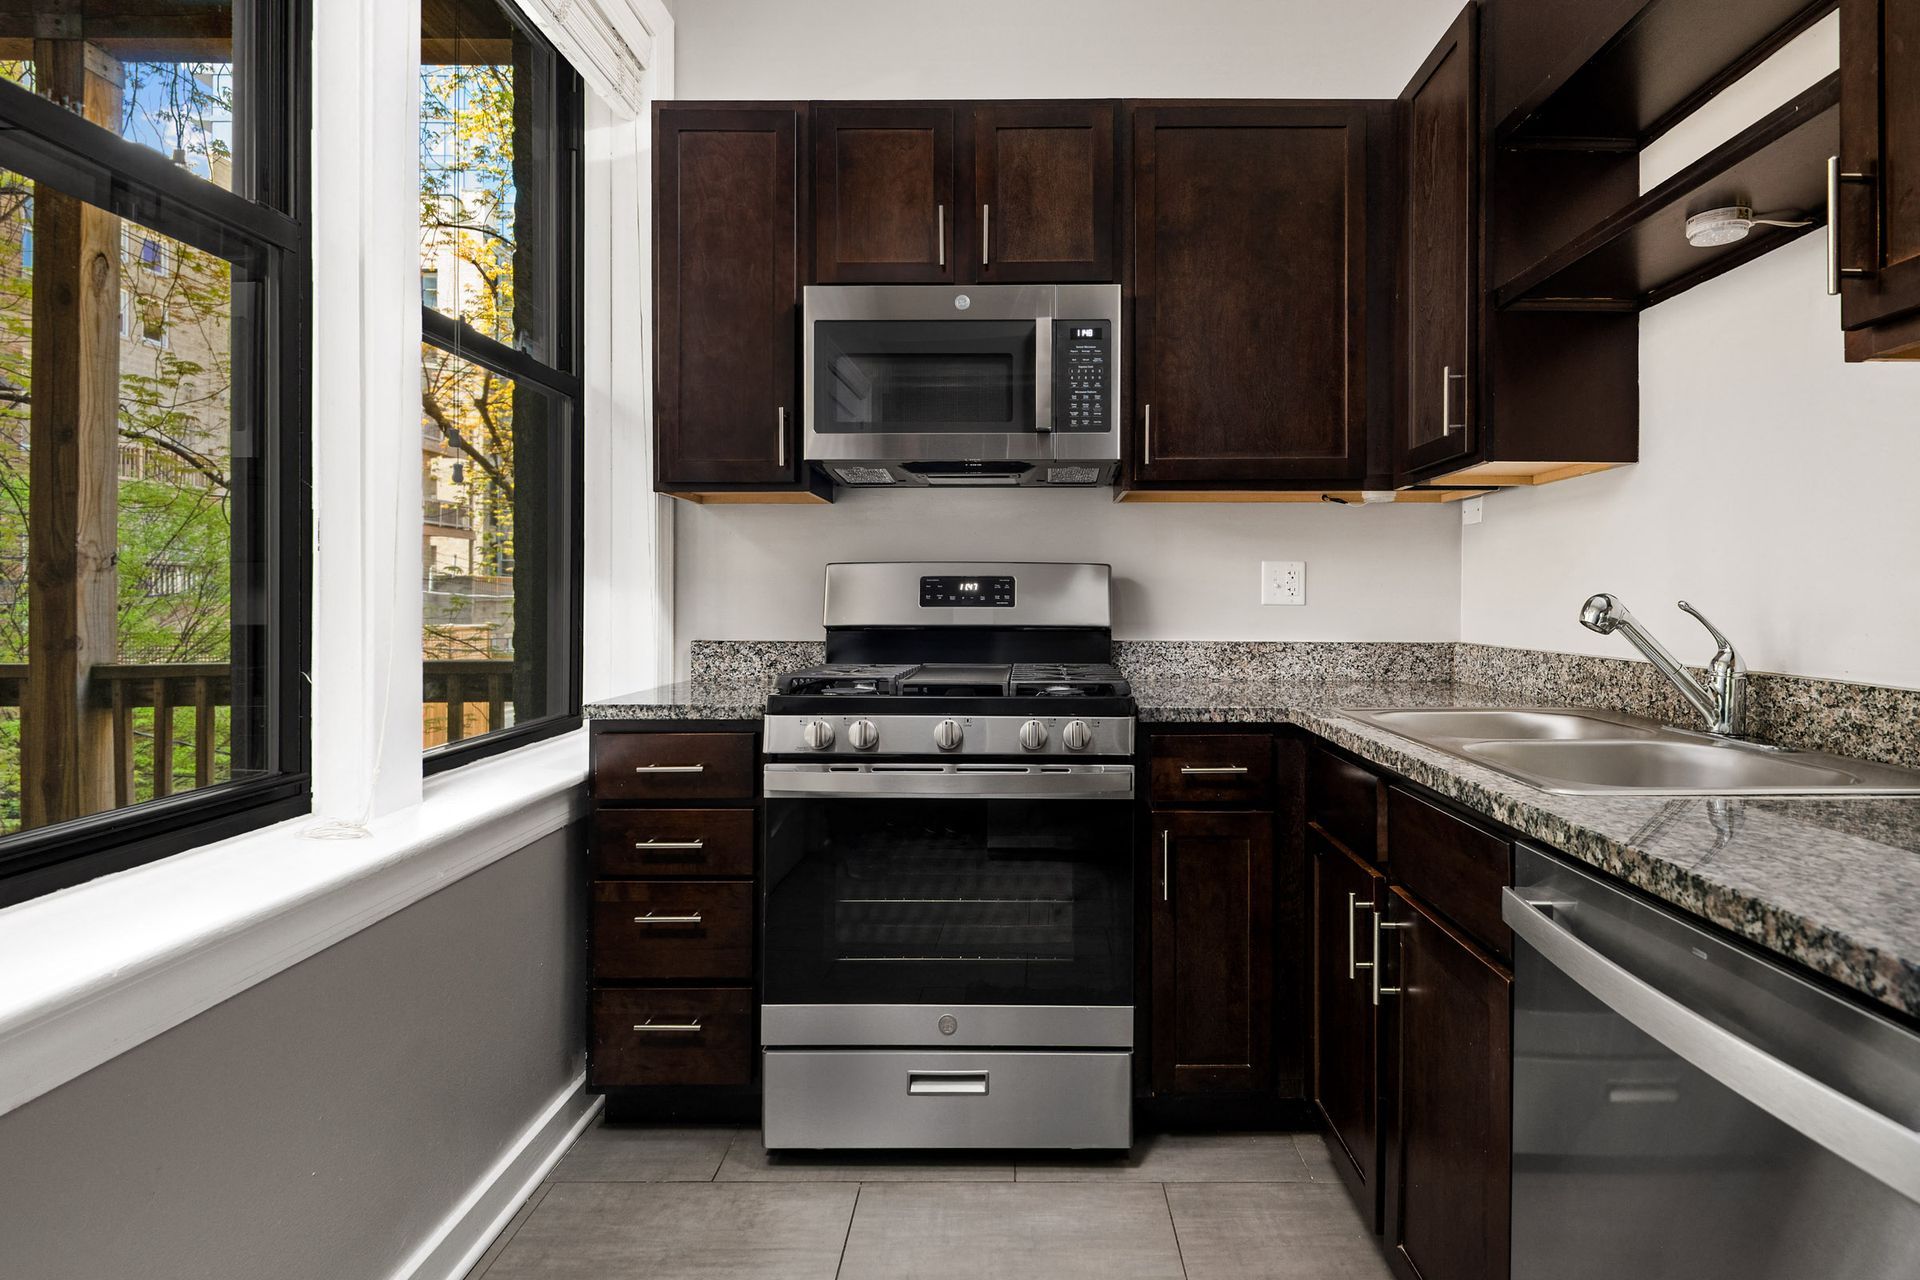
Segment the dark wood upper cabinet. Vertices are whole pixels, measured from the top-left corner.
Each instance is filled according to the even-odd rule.
[[[949,283],[957,280],[954,110],[948,105],[874,105],[818,104],[813,109],[814,183],[814,280],[819,283]]]
[[[1132,487],[1217,488],[1359,480],[1366,468],[1366,107],[1360,102],[1277,102],[1234,105],[1140,105],[1133,114],[1132,245],[1134,275]]]
[[[960,231],[966,278],[985,283],[1108,282],[1116,279],[1116,107],[1111,103],[976,104],[971,110],[972,192]]]
[[[1474,421],[1479,395],[1473,376],[1479,303],[1478,214],[1479,89],[1476,4],[1466,6],[1401,96],[1405,175],[1405,273],[1401,307],[1404,330],[1402,405],[1399,471],[1419,469],[1472,454],[1478,441]]]
[[[1920,311],[1920,0],[1841,0],[1841,182],[1837,227],[1843,325],[1849,332],[1848,359],[1889,355],[1920,356],[1920,317],[1897,330],[1907,340],[1889,348],[1867,333],[1851,333]]]
[[[1313,874],[1313,994],[1314,1046],[1313,1096],[1326,1123],[1336,1168],[1354,1193],[1370,1229],[1377,1229],[1380,1197],[1378,1174],[1379,1158],[1377,1043],[1371,985],[1372,921],[1383,900],[1385,880],[1380,873],[1312,831],[1306,836]]]
[[[1383,1111],[1385,1162],[1385,1242],[1400,1274],[1431,1280],[1486,1280],[1509,1275],[1512,974],[1397,888],[1389,891],[1382,949],[1381,1031],[1389,1062]]]
[[[655,112],[656,380],[657,486],[665,491],[746,485],[792,485],[800,477],[796,346],[799,335],[799,145],[803,109],[790,107],[659,109]]]
[[[1152,948],[1152,1071],[1155,1090],[1164,1094],[1256,1093],[1269,1087],[1274,1015],[1272,948],[1273,919],[1272,814],[1265,812],[1181,812],[1155,812],[1149,853]]]

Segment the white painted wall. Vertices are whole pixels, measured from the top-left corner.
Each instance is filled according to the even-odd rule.
[[[917,558],[1086,559],[1113,563],[1120,582],[1115,632],[1124,638],[1322,638],[1447,640],[1457,637],[1458,517],[1435,508],[1114,505],[1104,493],[845,494],[833,508],[697,507],[675,502],[676,642],[680,671],[692,638],[818,638],[822,566],[830,560]],[[1161,0],[1080,1],[976,0],[961,9],[936,0],[677,0],[676,95],[692,99],[951,98],[1185,96],[1396,96],[1459,8],[1458,0],[1193,0],[1172,10]],[[1258,606],[1258,561],[1306,559],[1309,603],[1303,609]]]
[[[1824,295],[1824,233],[1816,233],[1643,313],[1641,322],[1642,462],[1613,473],[1487,499],[1484,523],[1463,531],[1461,636],[1470,641],[1632,658],[1631,647],[1577,626],[1577,606],[1593,590],[1617,591],[1684,659],[1703,660],[1711,651],[1704,634],[1672,604],[1689,598],[1737,641],[1753,668],[1920,687],[1920,505],[1911,486],[1920,469],[1920,366],[1844,364],[1838,301]],[[1643,186],[1657,182],[1834,69],[1838,49],[1829,18],[1643,154]]]
[[[1368,506],[1115,504],[1104,491],[1025,492],[1021,491],[850,492],[832,507],[679,505],[676,609],[683,670],[687,639],[819,639],[824,564],[838,560],[939,559],[1083,560],[1112,563],[1115,570],[1115,634],[1121,638],[1448,640],[1456,638],[1459,596],[1458,515],[1436,504]],[[1258,565],[1263,558],[1307,561],[1307,606],[1263,607],[1258,602]]]

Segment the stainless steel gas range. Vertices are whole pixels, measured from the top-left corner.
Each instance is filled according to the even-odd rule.
[[[826,589],[827,666],[782,675],[766,711],[763,937],[764,1134],[768,1148],[1125,1148],[1131,1144],[1131,1060],[1134,1037],[1132,884],[1135,709],[1126,682],[1110,664],[1110,569],[1094,564],[893,563],[829,565]]]

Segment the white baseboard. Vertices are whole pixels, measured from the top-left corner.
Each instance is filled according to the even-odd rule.
[[[560,1159],[603,1109],[604,1098],[584,1094],[584,1072],[560,1091],[493,1166],[486,1171],[442,1220],[437,1228],[391,1275],[390,1280],[462,1280]]]

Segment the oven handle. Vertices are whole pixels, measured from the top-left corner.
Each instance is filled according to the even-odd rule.
[[[1640,978],[1583,941],[1551,916],[1554,903],[1530,901],[1509,888],[1502,890],[1502,919],[1540,956],[1600,1002],[1733,1093],[1910,1200],[1920,1202],[1920,1134],[1788,1064]]]
[[[863,764],[858,766],[811,763],[769,763],[764,766],[763,788],[766,798],[798,798],[815,797],[907,799],[1131,799],[1134,792],[1134,770],[1132,765],[1075,765],[1069,766],[932,764]]]

